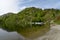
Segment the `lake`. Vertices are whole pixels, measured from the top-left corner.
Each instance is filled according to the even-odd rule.
[[[2,29],[0,29],[0,40],[24,40],[24,37],[19,34],[16,32],[8,32]]]

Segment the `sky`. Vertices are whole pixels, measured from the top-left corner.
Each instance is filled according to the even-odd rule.
[[[7,14],[5,13],[12,12],[16,13],[26,8],[27,7],[33,7],[44,8],[42,9],[47,8],[56,8],[60,9],[60,0],[0,0],[0,15]]]

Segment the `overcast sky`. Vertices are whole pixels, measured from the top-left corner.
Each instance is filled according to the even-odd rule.
[[[31,7],[31,6],[35,7],[44,8],[56,8],[60,9],[60,0],[0,0],[0,15],[4,14],[8,12],[17,12],[27,7]]]

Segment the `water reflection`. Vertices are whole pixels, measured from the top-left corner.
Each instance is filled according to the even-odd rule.
[[[24,40],[24,39],[21,35],[16,32],[8,32],[2,29],[0,29],[0,40]]]

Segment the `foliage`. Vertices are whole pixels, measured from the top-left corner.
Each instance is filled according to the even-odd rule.
[[[29,8],[26,8],[23,10],[17,13],[17,14],[15,14],[10,12],[10,13],[4,14],[4,15],[0,16],[0,28],[2,28],[8,31],[16,31],[18,32],[24,34],[25,31],[27,36],[27,32],[29,31],[29,34],[30,32],[36,32],[36,30],[43,30],[43,27],[45,28],[50,29],[48,28],[50,26],[50,23],[53,19],[56,23],[57,21],[59,22],[60,21],[60,18],[59,17],[60,17],[60,10],[59,9],[53,9],[53,8],[52,9],[45,9],[43,10],[41,8],[29,7]],[[43,22],[46,23],[45,25],[46,25],[46,26],[35,26],[31,24],[32,22]],[[47,22],[48,22],[48,25]],[[59,17],[58,16],[59,16]],[[58,21],[59,20],[59,21]],[[48,27],[47,26],[48,26]],[[33,31],[34,30],[34,31]]]
[[[13,31],[18,29],[21,28],[27,27],[31,27],[32,24],[30,23],[35,22],[45,22],[49,21],[50,22],[52,20],[57,19],[58,14],[60,17],[60,10],[58,9],[52,9],[54,8],[50,9],[45,9],[43,10],[38,8],[32,7],[28,8],[25,8],[25,9],[21,11],[16,14],[12,13],[12,12],[5,14],[1,16],[0,17],[0,26],[5,29],[13,30]]]

